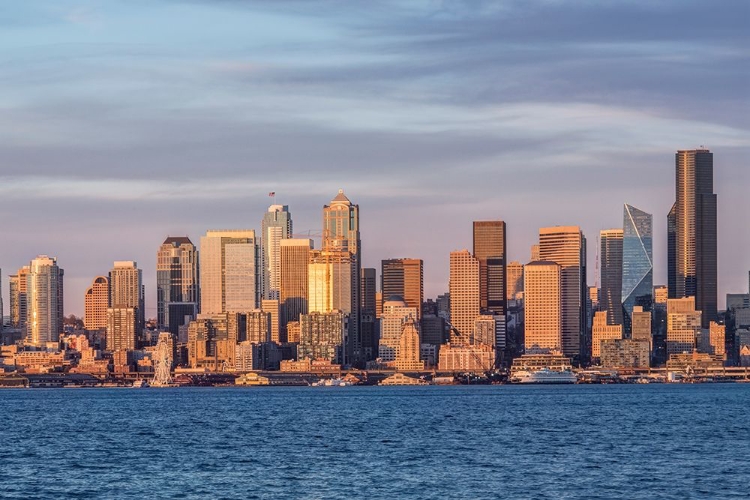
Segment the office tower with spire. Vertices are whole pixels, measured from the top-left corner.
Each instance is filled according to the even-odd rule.
[[[606,316],[600,316],[606,319],[606,325],[622,325],[623,321],[622,306],[623,254],[623,229],[618,229],[600,230],[600,276],[599,309],[607,312]]]
[[[185,324],[186,318],[195,319],[199,309],[199,269],[198,265],[199,253],[195,246],[187,236],[181,237],[174,237],[168,236],[159,248],[157,255],[157,323],[162,328],[166,328],[176,336],[179,331],[179,327]]]
[[[292,238],[281,240],[279,248],[280,258],[280,285],[279,289],[280,303],[280,315],[279,324],[281,341],[289,341],[286,325],[290,322],[300,322],[300,315],[308,313],[308,266],[310,262],[310,253],[313,247],[313,241],[309,239],[297,239]]]
[[[200,239],[200,312],[204,315],[214,315],[231,312],[245,312],[252,311],[260,307],[260,250],[254,230],[210,230]]]
[[[27,309],[26,322],[26,343],[38,347],[43,347],[48,343],[57,343],[63,330],[63,280],[64,272],[59,267],[56,259],[45,255],[41,255],[31,261],[26,277],[26,305]]]
[[[408,306],[416,308],[417,312],[417,321],[422,317],[422,304],[424,300],[424,294],[423,261],[420,259],[404,258],[382,260],[381,265],[381,289],[383,300],[388,301],[391,297],[396,296],[401,297]]]
[[[362,259],[359,220],[359,207],[351,202],[345,195],[342,189],[337,194],[331,202],[323,207],[323,218],[322,255],[343,266],[348,258],[350,262],[351,274],[350,278],[333,283],[334,295],[342,298],[347,296],[347,291],[342,288],[349,286],[348,296],[350,300],[349,310],[340,309],[349,315],[346,351],[347,363],[359,366],[365,365],[365,354],[362,342],[360,324],[361,320],[360,307],[361,280],[360,276]]]
[[[623,228],[622,272],[622,288],[621,297],[622,301],[623,331],[625,335],[630,335],[632,331],[633,313],[635,306],[642,307],[641,311],[651,312],[653,301],[653,252],[652,248],[653,236],[653,216],[626,203],[624,207]]]
[[[708,328],[711,321],[716,320],[717,313],[717,196],[713,191],[713,154],[708,149],[678,150],[675,156],[676,178],[676,200],[668,217],[669,235],[675,240],[668,246],[669,298],[695,297],[696,309],[702,312],[703,327]]]
[[[293,228],[291,214],[287,205],[274,205],[269,207],[262,220],[261,227],[262,250],[261,254],[262,268],[262,291],[263,299],[274,300],[280,300],[280,268],[281,264],[280,251],[280,245],[281,241],[292,237]]]
[[[110,302],[109,295],[110,290],[108,277],[102,276],[97,276],[85,292],[84,303],[85,310],[84,319],[84,326],[86,330],[98,330],[107,328],[107,311]]]
[[[473,336],[475,321],[480,314],[479,261],[467,250],[450,252],[450,275],[449,282],[450,304],[450,324],[458,331],[459,341],[465,345],[469,345]]]
[[[526,353],[540,353],[561,352],[563,343],[561,268],[557,263],[548,261],[533,261],[524,266],[525,335],[524,340]]]
[[[560,265],[561,279],[562,325],[562,351],[564,355],[584,362],[590,354],[590,340],[587,336],[586,298],[588,291],[586,276],[586,239],[578,226],[559,226],[540,229],[539,254],[541,260],[555,262]]]

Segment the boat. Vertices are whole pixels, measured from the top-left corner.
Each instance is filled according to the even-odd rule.
[[[525,384],[571,384],[576,383],[577,379],[576,374],[569,370],[557,371],[546,368],[534,371],[520,370],[514,373],[511,382]]]
[[[137,379],[132,383],[132,388],[145,388],[150,387],[148,382],[144,379]]]
[[[311,386],[316,387],[344,387],[353,385],[352,383],[340,378],[334,379],[322,379],[312,383]]]

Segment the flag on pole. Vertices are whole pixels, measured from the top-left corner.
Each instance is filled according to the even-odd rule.
[[[271,197],[275,197],[275,192],[269,192],[268,196]]]

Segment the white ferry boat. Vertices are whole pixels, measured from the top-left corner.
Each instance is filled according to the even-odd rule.
[[[516,372],[511,379],[511,382],[525,384],[572,384],[576,382],[577,378],[576,374],[569,370],[559,371],[551,370],[547,368],[534,371],[520,370]]]

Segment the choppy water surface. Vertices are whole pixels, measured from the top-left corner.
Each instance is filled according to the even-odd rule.
[[[0,436],[0,497],[5,498],[451,498],[589,498],[748,498],[750,494],[750,385],[700,385],[425,387],[361,388],[36,389],[0,391],[0,409],[4,424]]]

